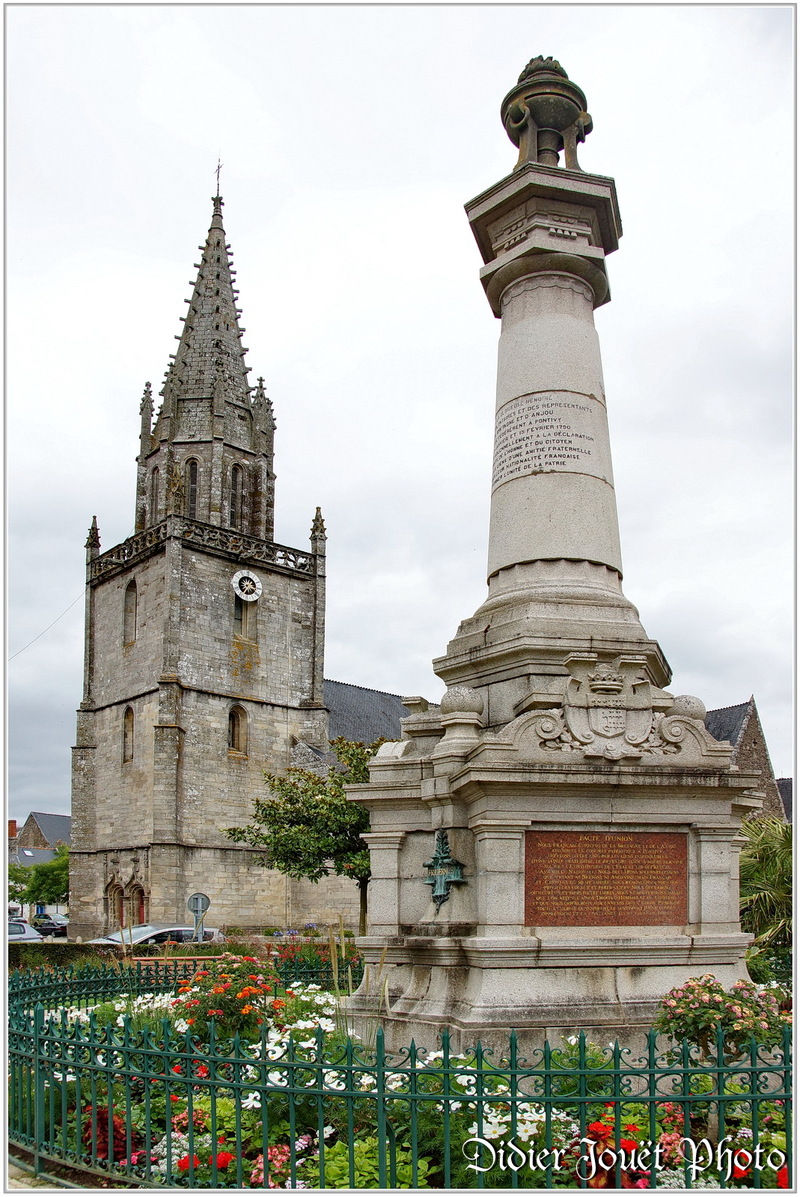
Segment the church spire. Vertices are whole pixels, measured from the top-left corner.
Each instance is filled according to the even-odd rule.
[[[201,255],[179,345],[164,378],[161,407],[151,429],[152,399],[148,383],[141,405],[140,451],[138,460],[136,531],[143,531],[170,516],[182,516],[197,522],[229,527],[270,542],[273,536],[274,488],[273,458],[275,422],[271,403],[261,380],[257,387],[249,386],[245,364],[233,265],[223,226],[223,199],[218,193],[212,199],[212,219]]]
[[[234,285],[235,275],[229,246],[226,242],[222,216],[223,199],[219,194],[212,197],[213,215],[206,242],[200,247],[202,254],[188,307],[177,351],[167,372],[162,394],[164,398],[162,416],[171,416],[178,399],[206,397],[222,390],[227,400],[249,408],[249,386],[241,341],[244,330],[239,325],[238,292]]]

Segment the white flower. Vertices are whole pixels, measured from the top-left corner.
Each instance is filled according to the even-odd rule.
[[[345,1089],[346,1085],[344,1080],[341,1079],[341,1075],[335,1071],[330,1070],[323,1073],[323,1080],[326,1087],[338,1090]]]
[[[261,1100],[260,1095],[256,1092],[248,1092],[241,1102],[241,1108],[250,1110],[261,1108]]]
[[[175,1023],[175,1028],[178,1032],[183,1033],[189,1029],[189,1023],[182,1019],[178,1019]]]

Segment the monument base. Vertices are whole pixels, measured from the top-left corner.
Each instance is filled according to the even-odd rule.
[[[378,1003],[388,1048],[398,1051],[412,1042],[429,1050],[438,1049],[441,1033],[448,1029],[452,1051],[462,1053],[478,1043],[499,1053],[505,1049],[513,1030],[523,1051],[541,1046],[546,1038],[553,1047],[582,1030],[590,1040],[605,1048],[616,1039],[624,1047],[641,1050],[665,994],[691,977],[711,973],[727,988],[748,977],[742,956],[750,938],[738,933],[692,936],[674,933],[648,934],[653,928],[618,928],[601,935],[587,933],[568,937],[523,935],[506,938],[402,936],[388,942],[384,938],[364,937],[357,942],[371,968],[366,981],[347,1004],[348,1021],[355,1032],[368,1040]]]

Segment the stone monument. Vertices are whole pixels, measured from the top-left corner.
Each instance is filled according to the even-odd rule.
[[[373,761],[368,785],[351,787],[348,795],[370,810],[369,934],[359,942],[367,960],[388,979],[389,1043],[430,1042],[447,1026],[458,1049],[480,1040],[501,1045],[512,1027],[530,1044],[583,1028],[594,1038],[633,1040],[650,1024],[661,996],[689,976],[712,972],[726,985],[746,976],[738,911],[738,834],[741,818],[761,806],[752,777],[730,768],[731,749],[707,733],[700,699],[669,694],[670,668],[621,589],[621,555],[601,362],[592,310],[609,299],[605,256],[617,249],[621,228],[614,180],[581,171],[576,149],[593,127],[584,95],[553,58],[533,58],[502,103],[502,122],[520,154],[514,171],[465,206],[484,264],[480,275],[492,312],[501,320],[486,602],[462,624],[433,669],[448,687],[439,708],[411,698],[401,741],[385,744]],[[373,1003],[363,987],[350,1002],[353,1018]]]

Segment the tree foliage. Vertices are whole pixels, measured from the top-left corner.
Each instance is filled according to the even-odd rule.
[[[352,879],[360,886],[362,913],[361,923],[364,930],[366,890],[370,874],[370,855],[362,834],[369,829],[369,816],[363,806],[346,798],[345,785],[363,783],[369,780],[368,763],[383,740],[367,745],[340,738],[330,741],[339,763],[332,765],[324,777],[298,767],[291,767],[285,776],[264,773],[270,796],[255,799],[252,820],[247,826],[227,828],[224,833],[231,839],[267,851],[268,857],[262,862],[290,877],[316,882],[331,873]]]
[[[747,842],[742,848],[740,860],[740,907],[742,928],[755,936],[755,948],[772,966],[778,979],[791,974],[791,951],[793,926],[792,875],[792,825],[775,818],[756,818],[744,821],[741,831]]]
[[[21,899],[29,903],[41,903],[45,905],[56,905],[67,901],[69,892],[69,849],[62,843],[56,847],[54,857],[49,861],[37,864],[24,870],[27,875],[27,884]]]
[[[8,863],[8,903],[21,904],[30,878],[30,868],[13,861]]]

